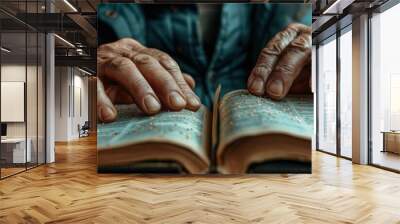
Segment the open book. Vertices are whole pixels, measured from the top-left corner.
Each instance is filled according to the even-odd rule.
[[[276,101],[251,95],[245,90],[238,90],[226,94],[220,101],[217,93],[214,105],[214,111],[210,113],[204,105],[196,112],[185,110],[178,112],[165,112],[152,116],[146,116],[134,105],[125,105],[117,107],[119,115],[118,120],[112,123],[98,124],[98,172],[116,172],[120,171],[139,172],[181,172],[195,174],[201,174],[211,172],[218,172],[228,174],[246,173],[253,165],[277,161],[291,161],[309,164],[311,167],[311,138],[313,130],[313,103],[312,96],[288,96],[282,101]]]

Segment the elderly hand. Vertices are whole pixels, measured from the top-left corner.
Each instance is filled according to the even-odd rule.
[[[266,95],[273,99],[278,100],[282,99],[289,93],[310,93],[311,65],[310,67],[311,59],[312,44],[311,37],[311,28],[302,24],[294,23],[275,35],[262,50],[258,58],[257,62],[250,75],[248,81],[248,89],[252,94],[260,96]]]
[[[99,119],[104,122],[109,122],[115,120],[117,113],[114,104],[121,104],[134,103],[145,113],[149,115],[157,113],[163,108],[170,110],[180,110],[186,108],[195,111],[200,107],[200,101],[193,91],[195,82],[190,76],[182,73],[177,63],[167,54],[159,50],[145,47],[138,42],[130,38],[126,38],[118,41],[100,46],[97,52],[98,90],[97,110]]]

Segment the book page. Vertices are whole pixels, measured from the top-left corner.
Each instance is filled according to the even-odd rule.
[[[222,100],[219,108],[220,122],[220,148],[225,146],[234,140],[240,137],[264,134],[282,134],[309,140],[311,140],[313,132],[313,100],[312,95],[308,96],[288,96],[280,101],[274,101],[268,98],[251,95],[247,90],[239,90],[226,94]]]
[[[208,144],[208,130],[208,110],[203,106],[196,112],[184,110],[178,112],[166,111],[160,113],[156,115],[150,116],[144,114],[134,105],[117,105],[118,114],[118,118],[115,122],[98,124],[97,141],[97,146],[98,150],[108,149],[146,142],[151,142],[172,143],[192,150],[203,159],[208,160],[207,150]]]

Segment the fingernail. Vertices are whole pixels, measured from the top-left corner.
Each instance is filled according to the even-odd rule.
[[[154,96],[150,95],[147,95],[144,99],[144,104],[146,109],[148,113],[154,113],[158,112],[161,108],[161,107],[160,103],[156,100]]]
[[[104,106],[103,108],[102,106],[101,113],[101,117],[103,121],[109,121],[113,119],[115,115],[113,110],[109,107],[108,106]]]
[[[182,108],[186,106],[186,102],[180,94],[174,91],[175,92],[170,93],[169,96],[169,100],[170,106],[176,107],[178,108]]]
[[[284,89],[282,80],[278,79],[271,81],[270,83],[267,90],[268,94],[279,97],[280,96],[284,93],[283,92]]]
[[[192,95],[189,95],[187,101],[188,99],[188,104],[194,107],[196,107],[200,106],[200,101],[197,99],[198,98]]]
[[[255,77],[250,86],[251,91],[254,93],[261,94],[259,95],[263,94],[264,90],[263,92],[264,83],[262,79],[258,77]]]

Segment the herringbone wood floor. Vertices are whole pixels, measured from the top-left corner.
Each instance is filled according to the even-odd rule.
[[[7,179],[0,181],[0,223],[178,223],[374,223],[400,223],[400,175],[371,167],[354,165],[348,161],[318,152],[313,153],[313,175],[275,175],[253,176],[211,176],[203,177],[139,176],[124,174],[96,174],[96,159],[95,138],[91,137],[78,142],[57,145],[57,163],[40,167]]]

